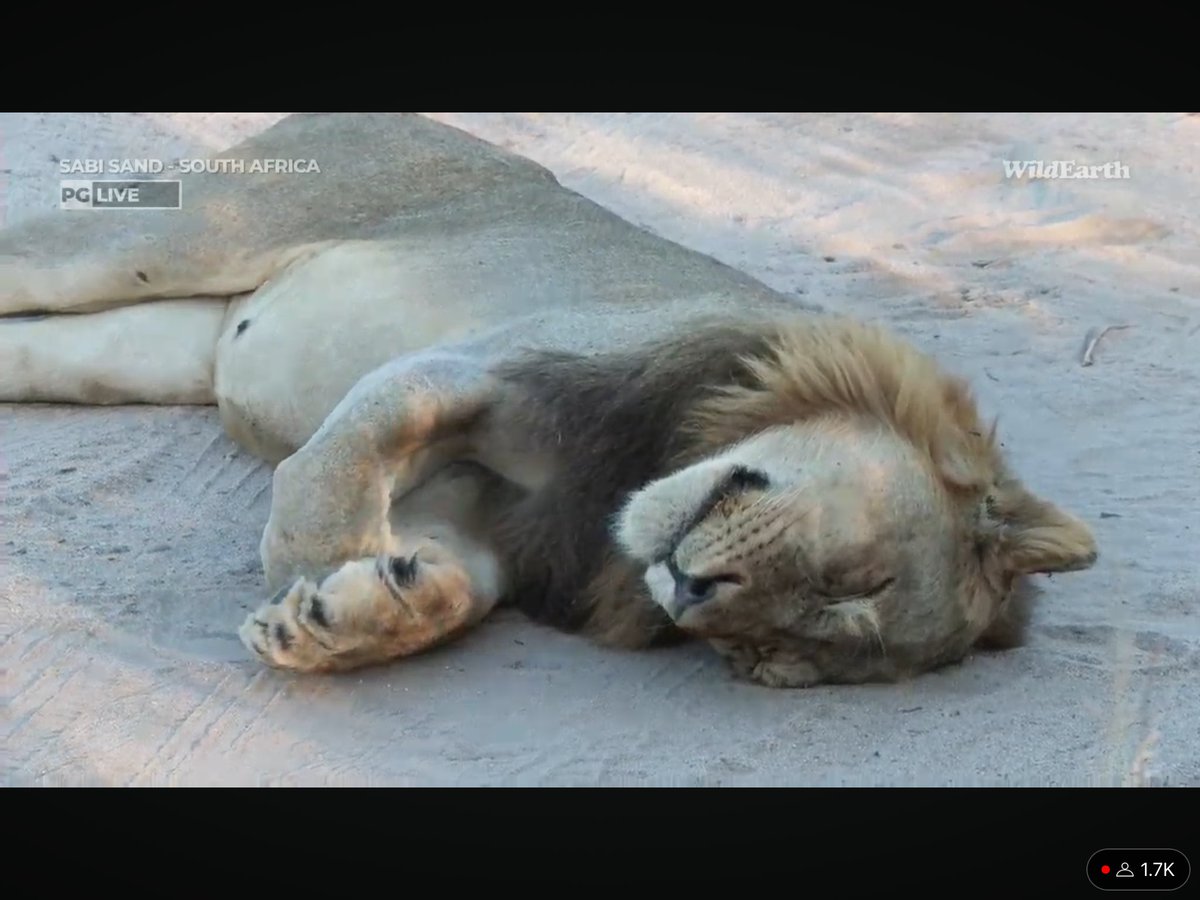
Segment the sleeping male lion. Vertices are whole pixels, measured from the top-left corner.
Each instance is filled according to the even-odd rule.
[[[1086,525],[1026,490],[1005,464],[965,385],[915,349],[876,327],[823,315],[714,260],[642,231],[566,188],[536,164],[416,115],[294,115],[220,158],[317,160],[321,174],[185,175],[182,211],[50,215],[0,232],[0,357],[0,400],[93,403],[215,403],[231,439],[276,465],[271,512],[260,546],[268,589],[278,592],[239,629],[245,646],[267,665],[303,672],[344,670],[389,661],[444,643],[508,603],[541,622],[618,646],[641,647],[689,636],[708,641],[740,676],[774,687],[903,678],[960,659],[974,646],[1018,644],[1032,601],[1031,574],[1086,569],[1097,555]]]

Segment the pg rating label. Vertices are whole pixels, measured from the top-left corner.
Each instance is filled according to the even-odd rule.
[[[68,210],[131,209],[181,209],[182,183],[178,180],[153,179],[147,180],[60,180],[60,209]]]

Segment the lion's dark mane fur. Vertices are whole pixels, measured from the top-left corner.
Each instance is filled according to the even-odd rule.
[[[504,384],[503,398],[490,412],[507,432],[521,435],[536,453],[554,460],[554,476],[546,486],[507,506],[494,532],[499,554],[511,567],[510,602],[536,620],[568,631],[611,632],[614,643],[649,643],[678,637],[666,616],[650,601],[641,580],[641,568],[618,553],[610,531],[614,516],[630,493],[673,470],[688,449],[681,427],[690,408],[713,386],[744,382],[749,376],[740,360],[766,352],[772,333],[765,323],[731,324],[705,324],[682,339],[650,343],[629,351],[592,356],[534,351],[502,366],[496,373]]]

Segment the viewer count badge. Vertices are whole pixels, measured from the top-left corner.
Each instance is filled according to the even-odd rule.
[[[1098,889],[1108,891],[1134,890],[1139,891],[1176,891],[1190,879],[1190,863],[1184,853],[1172,848],[1105,848],[1094,853],[1087,863],[1087,877],[1091,884]]]

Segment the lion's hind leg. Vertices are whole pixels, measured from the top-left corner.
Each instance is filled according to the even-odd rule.
[[[245,645],[269,666],[301,672],[345,671],[386,662],[417,653],[452,639],[482,620],[498,601],[501,589],[497,564],[487,549],[475,546],[466,549],[432,538],[404,546],[403,540],[397,552],[348,562],[320,583],[300,577],[279,601],[266,604],[247,618],[238,633]]]
[[[213,405],[214,401],[213,372],[215,349],[228,310],[226,301],[195,299],[157,302],[94,313],[0,318],[0,402],[59,402],[95,405],[134,403]]]

